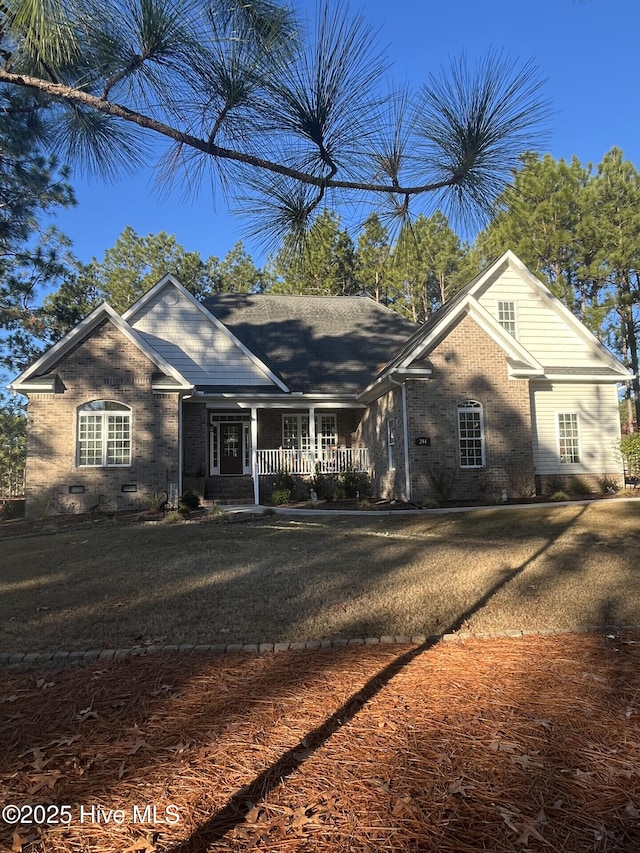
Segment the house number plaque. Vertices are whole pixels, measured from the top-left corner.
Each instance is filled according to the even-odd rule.
[[[417,446],[431,446],[431,441],[430,437],[424,436],[419,436],[414,439],[414,444]]]

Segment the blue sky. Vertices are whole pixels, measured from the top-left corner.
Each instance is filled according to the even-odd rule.
[[[537,0],[533,3],[516,0],[397,0],[370,0],[364,6],[352,4],[376,28],[392,62],[390,77],[399,81],[407,80],[415,87],[464,51],[472,61],[495,49],[522,61],[533,59],[545,79],[553,113],[549,123],[549,138],[546,148],[555,158],[576,156],[583,162],[596,164],[615,144],[640,169],[640,75],[636,43],[640,30],[640,5],[637,0]],[[203,186],[197,198],[185,198],[178,187],[168,196],[154,190],[153,171],[149,170],[106,186],[96,179],[72,178],[79,204],[75,209],[61,212],[54,222],[72,240],[75,253],[83,261],[101,257],[128,224],[141,235],[163,231],[173,234],[189,250],[222,257],[241,238],[258,264],[265,260],[260,245],[245,234],[246,223],[227,213],[223,197],[213,200],[208,186]],[[297,6],[312,15],[316,3],[304,0]]]

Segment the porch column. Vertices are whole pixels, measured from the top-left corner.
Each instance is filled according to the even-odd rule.
[[[311,405],[308,411],[309,425],[310,455],[310,459],[312,466],[312,474],[315,474],[316,456],[316,438],[315,415],[315,408]]]
[[[259,494],[259,477],[258,466],[257,443],[257,408],[252,405],[251,410],[250,432],[251,440],[251,468],[253,477],[254,495],[254,504],[258,505],[260,501]]]

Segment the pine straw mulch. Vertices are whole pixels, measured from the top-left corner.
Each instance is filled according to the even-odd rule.
[[[0,800],[5,803],[71,805],[70,825],[1,827],[0,849],[36,853],[126,851],[192,853],[199,851],[437,851],[441,853],[480,851],[614,851],[640,851],[640,633],[622,633],[479,640],[415,648],[378,645],[254,656],[203,657],[157,656],[65,668],[3,673],[0,692],[1,713]],[[106,822],[110,811],[123,808],[122,823]],[[155,821],[141,809],[155,804]]]

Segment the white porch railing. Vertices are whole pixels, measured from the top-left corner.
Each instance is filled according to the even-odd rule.
[[[313,475],[317,472],[324,474],[340,473],[349,470],[360,472],[369,472],[369,459],[368,448],[354,447],[355,448],[328,447],[314,455],[311,451],[291,449],[257,449],[258,473],[262,475],[274,474],[280,471],[285,471],[291,474]]]

